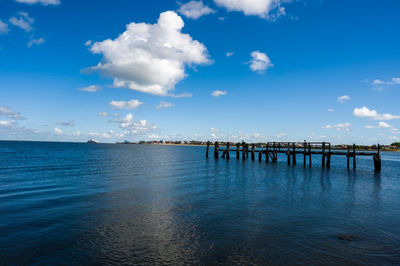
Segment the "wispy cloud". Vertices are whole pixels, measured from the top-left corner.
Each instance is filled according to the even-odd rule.
[[[71,121],[59,121],[55,123],[58,125],[67,126],[74,127],[75,125],[73,120],[69,120]]]
[[[343,96],[338,97],[337,101],[339,102],[337,103],[344,103],[352,99],[351,98],[351,97],[347,95],[343,95]]]
[[[138,101],[140,100],[134,99],[133,100],[127,101],[112,101],[108,104],[114,108],[112,109],[127,109],[127,110],[131,109],[135,109],[145,103]]]
[[[345,123],[341,123],[332,125],[329,124],[322,127],[322,128],[326,129],[330,129],[333,128],[337,130],[338,131],[348,131],[346,132],[350,131],[350,127],[352,126],[350,123],[346,122]]]
[[[46,6],[49,5],[57,5],[61,4],[61,1],[59,0],[14,0],[19,3],[32,4],[41,4]]]
[[[156,106],[156,109],[169,108],[173,107],[174,105],[174,104],[169,102],[163,101],[161,101],[159,105]]]
[[[364,127],[370,129],[377,128],[392,128],[393,126],[385,122],[381,122],[383,121],[380,122],[376,125],[372,126],[374,125],[367,125]]]
[[[210,94],[214,97],[217,97],[226,95],[227,93],[227,91],[226,90],[222,91],[220,90],[216,90],[214,91]]]
[[[9,30],[8,24],[7,24],[0,20],[0,35],[2,34],[6,34],[10,31]]]
[[[5,116],[11,119],[16,120],[23,120],[26,118],[22,116],[21,116],[20,112],[13,110],[9,107],[7,106],[0,106],[0,115]]]
[[[181,5],[178,11],[178,12],[186,17],[193,19],[197,19],[201,17],[209,14],[216,13],[216,11],[207,6],[201,1],[191,1]]]
[[[33,30],[32,25],[34,21],[34,19],[30,17],[28,13],[26,12],[20,11],[22,12],[18,12],[18,16],[16,17],[11,17],[9,20],[9,22],[13,25],[22,29],[27,32],[29,32]]]
[[[103,88],[101,86],[97,85],[90,85],[90,86],[79,88],[78,89],[78,90],[86,92],[93,92],[91,93],[99,91]]]
[[[27,45],[29,48],[33,46],[34,45],[39,45],[44,43],[45,42],[44,38],[40,38],[38,39],[32,39],[29,41]]]

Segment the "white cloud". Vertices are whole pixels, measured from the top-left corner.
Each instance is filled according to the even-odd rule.
[[[84,45],[87,46],[91,46],[92,45],[92,41],[91,40],[87,40],[89,41],[86,41]]]
[[[385,122],[381,122],[383,121],[379,122],[377,125],[373,126],[371,125],[367,125],[364,127],[370,129],[375,128],[392,128],[393,126]]]
[[[63,134],[63,131],[62,130],[58,128],[54,128],[54,132],[59,135]]]
[[[227,94],[227,91],[226,90],[222,91],[220,90],[216,90],[214,91],[210,94],[214,97],[217,97],[222,96]]]
[[[37,4],[39,3],[43,5],[58,5],[62,2],[59,0],[14,0],[19,3],[32,4]]]
[[[0,115],[5,116],[11,119],[18,120],[24,120],[25,118],[21,116],[20,112],[15,111],[10,108],[7,106],[0,106]]]
[[[334,109],[333,108],[329,108],[328,111],[330,112],[334,112]]]
[[[342,123],[331,125],[329,124],[322,127],[322,128],[327,129],[335,128],[338,131],[342,131],[342,130],[347,132],[350,131],[351,124],[347,122],[346,123]]]
[[[32,30],[32,25],[34,21],[34,19],[30,17],[28,13],[26,12],[21,12],[18,12],[19,17],[11,17],[9,20],[9,22],[13,25],[22,29],[27,32],[33,31]]]
[[[185,93],[187,92],[179,94],[175,94],[171,93],[167,95],[173,98],[191,98],[193,96],[192,93]]]
[[[132,99],[134,100],[126,101],[112,101],[108,104],[114,108],[112,109],[127,109],[127,110],[131,109],[135,109],[142,105],[143,103],[136,99]]]
[[[75,125],[73,120],[69,120],[71,121],[64,121],[66,122],[60,121],[56,122],[57,125],[67,126],[74,127]]]
[[[287,135],[283,132],[279,133],[276,135],[276,139],[277,138],[279,139],[284,137]]]
[[[197,19],[201,17],[202,16],[207,15],[213,13],[217,12],[216,11],[204,5],[202,1],[191,1],[181,5],[181,6],[178,11],[181,14],[189,18],[193,19]]]
[[[0,20],[0,34],[7,34],[9,31],[8,24],[5,23]]]
[[[143,135],[156,130],[159,128],[156,125],[152,124],[145,120],[135,120],[133,119],[133,115],[134,114],[130,113],[125,116],[125,117],[118,119],[114,119],[109,122],[119,123],[119,128],[126,130],[125,135],[129,134],[136,135]]]
[[[379,114],[376,110],[370,109],[365,106],[361,107],[363,108],[355,108],[353,112],[353,115],[357,117],[360,117],[371,118],[375,120],[389,120],[400,119],[400,115],[384,114]]]
[[[156,109],[169,108],[173,107],[174,105],[174,104],[169,102],[163,101],[161,101],[159,105],[156,106]]]
[[[377,79],[375,79],[375,80],[371,82],[371,84],[376,85],[380,85],[385,84],[385,82],[381,80]]]
[[[227,52],[226,55],[226,57],[230,57],[234,55],[234,52]]]
[[[0,120],[0,127],[8,127],[12,126],[16,124],[15,121]]]
[[[44,43],[45,42],[44,38],[40,38],[38,39],[32,39],[29,41],[27,45],[29,48],[33,46],[34,45],[39,45]]]
[[[337,98],[338,103],[345,103],[347,101],[351,100],[351,97],[347,95],[343,95],[343,96],[338,97],[338,100]]]
[[[277,18],[286,14],[284,8],[279,4],[286,1],[276,0],[213,0],[218,5],[225,8],[229,11],[240,11],[247,15],[253,15],[272,20],[276,20]]]
[[[400,78],[392,78],[392,83],[395,84],[400,84]]]
[[[86,92],[96,92],[101,90],[102,88],[101,86],[97,85],[91,85],[86,87],[80,88],[78,88],[78,90]]]
[[[100,112],[98,115],[102,117],[107,117],[108,113],[107,115],[107,112]]]
[[[168,11],[160,14],[157,24],[135,23],[128,24],[126,31],[114,40],[110,39],[95,43],[90,47],[90,51],[95,54],[103,54],[103,60],[90,69],[93,70],[99,70],[103,73],[113,78],[115,87],[126,87],[130,89],[152,94],[157,95],[166,96],[175,86],[180,81],[186,76],[185,69],[185,65],[204,64],[211,63],[208,57],[208,53],[206,47],[198,41],[193,40],[191,36],[180,32],[184,26],[182,18],[173,11]]]
[[[72,134],[75,136],[80,136],[81,134],[81,132],[79,131],[77,131]]]
[[[262,72],[269,68],[269,67],[273,67],[273,65],[270,60],[268,56],[266,54],[259,51],[255,51],[251,53],[252,60],[251,58],[250,63],[250,67],[252,71]]]

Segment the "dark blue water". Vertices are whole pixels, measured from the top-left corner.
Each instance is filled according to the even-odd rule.
[[[313,157],[313,167],[304,169],[299,156],[297,166],[287,166],[284,160],[276,164],[247,160],[204,159],[204,147],[183,147],[136,145],[12,142],[0,142],[0,264],[212,264],[293,264],[302,262],[308,264],[400,264],[400,153],[382,153],[382,173],[374,174],[372,158],[358,158],[357,171],[346,169],[346,157],[332,158],[332,169],[321,169],[320,158]],[[340,240],[338,235],[351,235],[354,239],[350,241]]]

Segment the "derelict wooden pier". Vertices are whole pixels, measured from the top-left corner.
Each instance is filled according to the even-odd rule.
[[[356,157],[361,156],[372,156],[375,171],[381,171],[380,145],[378,143],[377,150],[367,151],[357,151],[355,143],[351,146],[347,146],[347,149],[332,149],[330,142],[279,142],[257,143],[244,143],[221,142],[216,141],[214,144],[213,154],[215,159],[222,158],[229,160],[232,153],[236,154],[236,159],[248,160],[250,154],[251,160],[255,160],[257,156],[259,161],[265,160],[266,164],[270,162],[275,163],[278,161],[278,154],[283,154],[287,156],[287,161],[288,165],[295,165],[297,162],[297,156],[303,156],[303,164],[306,168],[307,162],[310,168],[312,165],[312,155],[318,155],[322,156],[322,168],[330,168],[332,156],[345,156],[347,159],[347,169],[350,169],[350,165],[352,161],[352,168],[356,170]],[[207,142],[206,157],[208,158],[210,150],[211,142]]]

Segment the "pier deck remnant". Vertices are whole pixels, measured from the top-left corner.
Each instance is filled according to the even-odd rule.
[[[375,171],[380,171],[381,169],[380,144],[377,145],[377,149],[370,151],[356,151],[356,144],[349,145],[345,148],[333,148],[329,142],[278,142],[256,143],[245,143],[220,142],[216,141],[214,144],[214,158],[219,159],[219,153],[222,152],[222,158],[230,159],[230,152],[236,152],[236,159],[240,159],[240,154],[242,151],[242,159],[245,160],[249,157],[249,153],[251,153],[251,160],[255,160],[255,154],[258,153],[258,159],[260,162],[265,154],[265,162],[267,163],[271,162],[276,163],[278,159],[278,154],[286,154],[288,165],[296,165],[297,161],[297,155],[303,155],[303,166],[306,167],[307,163],[307,156],[309,159],[308,167],[312,167],[312,155],[322,155],[322,168],[330,168],[331,160],[331,156],[346,156],[347,160],[347,169],[350,169],[350,161],[352,157],[353,169],[356,169],[356,156],[371,156],[373,159]],[[206,158],[208,158],[210,145],[213,143],[207,141]],[[233,149],[230,147],[237,147]]]

